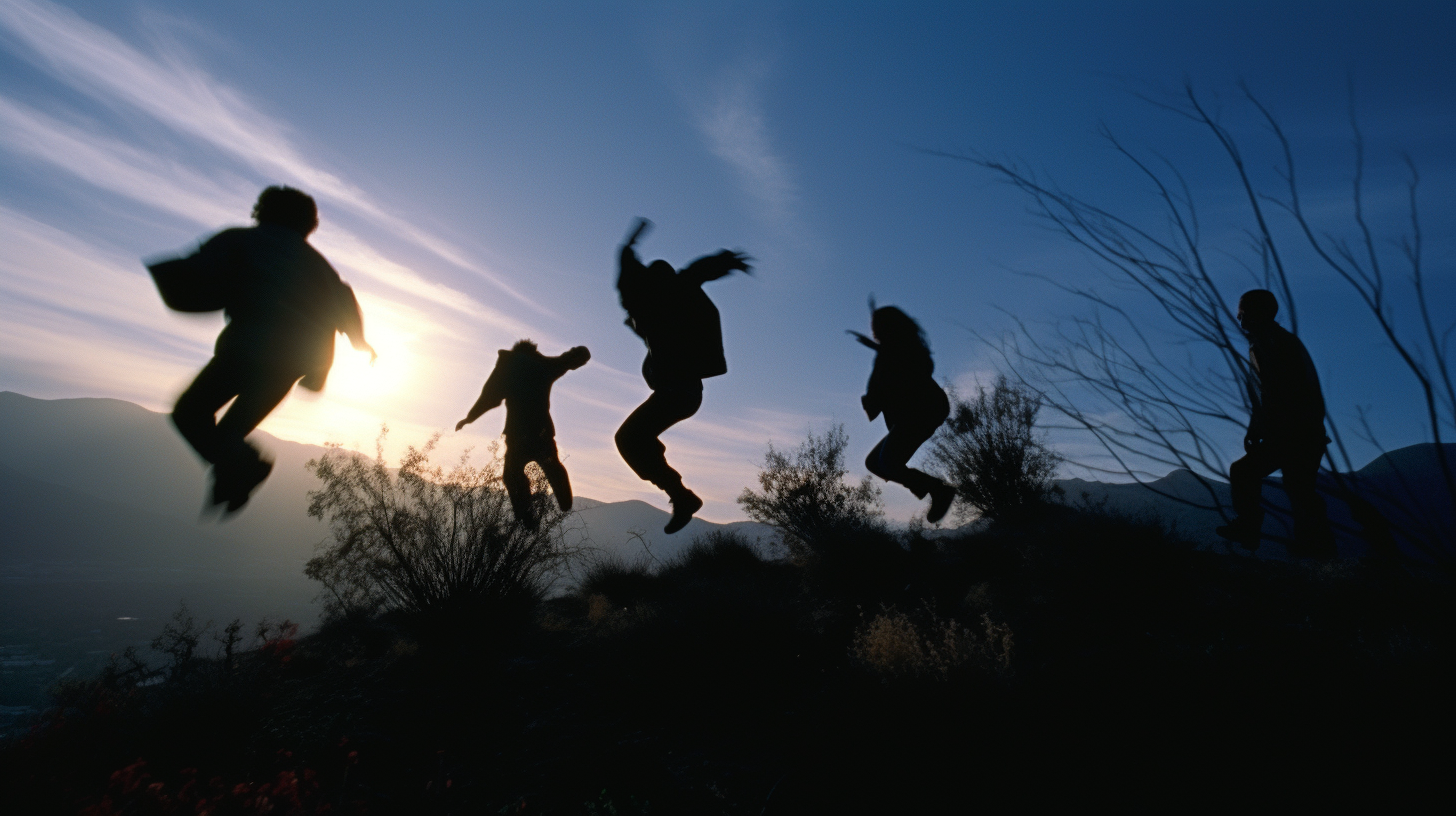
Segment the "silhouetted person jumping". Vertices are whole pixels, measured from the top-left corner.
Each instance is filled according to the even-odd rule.
[[[1289,549],[1293,556],[1334,557],[1336,550],[1324,502],[1316,488],[1316,475],[1329,440],[1324,429],[1325,406],[1316,369],[1302,341],[1274,322],[1279,304],[1271,291],[1261,289],[1248,291],[1240,298],[1237,319],[1249,339],[1251,417],[1244,441],[1246,455],[1230,465],[1230,479],[1235,519],[1215,532],[1253,552],[1259,545],[1264,512],[1261,502],[1261,481],[1275,470],[1282,470],[1284,488],[1290,500],[1296,533]]]
[[[355,348],[377,356],[364,337],[361,314],[352,290],[306,239],[318,224],[316,204],[310,196],[294,188],[273,186],[262,191],[252,211],[256,227],[224,229],[188,257],[148,265],[166,305],[182,312],[224,311],[228,321],[216,343],[213,357],[179,398],[171,415],[174,425],[199,455],[213,466],[212,504],[224,504],[229,515],[244,506],[255,489],[273,468],[245,438],[281,402],[297,381],[310,390],[322,391],[333,360],[335,331],[345,332]],[[232,405],[219,422],[215,413],[232,399]]]
[[[935,477],[908,466],[908,462],[921,445],[931,437],[949,415],[950,407],[946,394],[932,377],[934,366],[930,350],[918,323],[896,307],[887,306],[872,310],[871,324],[873,339],[851,332],[861,343],[876,351],[872,372],[861,402],[871,422],[883,413],[889,433],[870,451],[865,464],[870,472],[888,481],[902,484],[919,498],[932,497],[927,519],[932,523],[941,521],[957,495],[954,488]]]
[[[480,395],[465,418],[455,425],[458,431],[504,401],[506,408],[504,433],[506,444],[502,476],[517,521],[530,530],[537,529],[539,522],[533,507],[530,481],[525,472],[525,466],[533,460],[541,467],[562,511],[570,511],[573,499],[567,472],[560,460],[555,442],[555,427],[550,415],[550,392],[554,382],[568,371],[582,367],[591,357],[585,346],[575,346],[559,356],[546,357],[531,340],[520,340],[509,350],[500,350],[495,367],[485,382]]]
[[[620,269],[617,284],[621,302],[628,315],[626,323],[647,344],[648,352],[641,369],[653,394],[626,419],[614,437],[623,458],[638,476],[667,492],[674,511],[664,530],[670,535],[683,528],[703,505],[702,499],[684,486],[681,475],[668,465],[659,435],[676,423],[694,415],[702,404],[703,379],[727,373],[719,313],[702,288],[703,283],[724,277],[735,270],[750,272],[747,255],[727,250],[698,259],[679,272],[663,259],[644,267],[634,249],[635,242],[651,225],[646,219],[639,219],[620,253]]]

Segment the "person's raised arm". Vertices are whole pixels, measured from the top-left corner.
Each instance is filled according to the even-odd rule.
[[[752,270],[749,261],[754,260],[744,253],[725,249],[717,253],[697,259],[679,273],[680,276],[696,285],[719,279],[738,269],[752,275]]]
[[[583,366],[589,361],[591,356],[586,346],[576,346],[559,355],[548,359],[553,365],[553,379],[558,378],[568,371],[577,369]]]

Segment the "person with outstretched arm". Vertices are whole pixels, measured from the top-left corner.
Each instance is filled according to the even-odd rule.
[[[946,515],[956,495],[955,489],[938,478],[908,466],[909,459],[934,434],[950,413],[949,399],[933,378],[934,363],[922,330],[915,320],[896,307],[888,306],[871,310],[872,338],[850,331],[860,342],[876,352],[871,375],[861,403],[871,422],[883,413],[888,433],[871,451],[866,460],[867,470],[883,479],[904,485],[918,498],[932,497],[926,519],[936,524]]]
[[[272,186],[262,191],[253,209],[255,227],[227,229],[210,238],[192,255],[147,265],[168,307],[189,312],[224,311],[228,322],[218,338],[212,358],[178,399],[171,416],[180,434],[213,469],[212,504],[225,506],[226,515],[239,511],[273,466],[246,438],[298,383],[313,391],[322,391],[333,360],[335,332],[344,332],[355,348],[377,356],[365,339],[361,313],[353,291],[306,238],[319,226],[316,204],[310,196],[292,187]],[[220,421],[215,414],[231,400],[231,405]]]
[[[747,255],[727,249],[698,259],[679,272],[663,259],[644,266],[634,249],[637,241],[651,225],[646,219],[639,219],[620,251],[617,286],[628,326],[644,341],[648,350],[641,370],[652,394],[628,416],[614,437],[624,461],[638,476],[666,492],[674,510],[664,530],[668,535],[683,529],[703,504],[702,499],[684,485],[681,474],[668,465],[660,435],[673,425],[694,415],[702,404],[704,379],[727,373],[719,312],[702,288],[704,283],[725,277],[736,270],[751,273]]]
[[[1279,304],[1272,291],[1257,288],[1241,295],[1236,318],[1250,342],[1248,391],[1252,409],[1244,440],[1245,456],[1232,463],[1229,476],[1235,517],[1229,524],[1217,527],[1215,533],[1253,552],[1259,548],[1264,511],[1261,503],[1262,481],[1275,470],[1283,471],[1283,487],[1289,497],[1294,523],[1294,537],[1288,548],[1291,555],[1324,558],[1334,557],[1337,552],[1325,504],[1316,487],[1316,477],[1329,440],[1325,432],[1325,405],[1317,371],[1303,342],[1275,322]]]
[[[543,355],[531,340],[521,340],[508,350],[499,350],[495,367],[484,384],[480,396],[468,413],[454,428],[458,431],[504,401],[506,408],[504,431],[506,446],[502,474],[516,520],[529,530],[536,530],[540,524],[533,507],[530,481],[525,472],[525,466],[533,460],[542,468],[561,511],[571,511],[573,499],[567,472],[560,460],[555,440],[555,427],[550,415],[550,394],[553,384],[568,371],[583,367],[590,359],[590,351],[584,346],[573,347],[561,355],[550,357]]]

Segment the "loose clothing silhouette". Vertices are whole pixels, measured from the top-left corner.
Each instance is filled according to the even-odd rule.
[[[502,476],[517,520],[530,529],[536,528],[538,521],[531,503],[531,485],[525,471],[526,465],[533,461],[541,467],[562,511],[570,511],[573,500],[567,472],[560,460],[555,442],[555,427],[550,415],[550,392],[554,382],[568,371],[582,367],[591,357],[585,346],[574,347],[561,355],[550,357],[541,354],[534,343],[522,340],[509,350],[500,350],[496,364],[466,418],[456,425],[457,431],[504,401],[506,408],[504,433],[506,444]]]
[[[171,417],[176,427],[202,458],[214,466],[213,503],[227,503],[229,512],[239,509],[272,467],[245,438],[282,400],[296,382],[316,392],[323,389],[333,359],[335,331],[345,332],[357,347],[367,349],[359,307],[351,289],[298,229],[274,223],[261,223],[256,227],[228,229],[214,236],[190,256],[148,266],[167,304],[184,311],[225,311],[228,323],[216,342],[213,357],[178,399]],[[214,416],[230,400],[234,401],[220,422]]]
[[[665,530],[670,533],[683,527],[703,502],[684,486],[681,474],[666,462],[664,445],[657,437],[671,426],[694,415],[702,404],[703,379],[727,373],[719,312],[701,285],[737,270],[748,271],[747,258],[728,249],[697,260],[679,272],[663,260],[644,266],[633,247],[636,239],[647,227],[643,220],[620,252],[617,286],[622,305],[629,315],[625,323],[645,342],[648,352],[641,371],[653,394],[626,419],[614,437],[624,461],[640,477],[668,493],[675,511]]]
[[[1250,333],[1250,375],[1248,385],[1252,411],[1245,442],[1246,454],[1230,466],[1232,501],[1238,519],[1229,529],[1245,546],[1255,550],[1264,515],[1260,500],[1262,480],[1276,469],[1282,471],[1284,488],[1289,498],[1295,525],[1295,541],[1291,550],[1297,554],[1329,554],[1334,545],[1323,499],[1316,490],[1316,476],[1328,442],[1324,427],[1325,405],[1316,368],[1304,344],[1294,335],[1271,321]]]
[[[928,348],[920,342],[872,340],[856,334],[863,343],[877,352],[862,404],[871,422],[883,413],[888,433],[870,452],[865,463],[870,472],[888,481],[903,484],[918,498],[933,495],[929,521],[936,522],[942,518],[954,497],[954,489],[938,478],[908,466],[909,459],[936,431],[949,415],[950,407],[946,393],[933,379],[934,363]]]

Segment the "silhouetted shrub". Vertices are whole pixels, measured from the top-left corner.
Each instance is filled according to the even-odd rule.
[[[310,516],[329,519],[334,536],[306,566],[306,574],[325,585],[325,612],[332,615],[396,611],[442,623],[456,621],[478,624],[478,615],[521,614],[541,598],[572,553],[555,532],[563,516],[549,496],[539,472],[533,474],[534,503],[540,525],[534,531],[516,522],[507,494],[500,484],[501,461],[494,443],[485,467],[472,467],[466,456],[449,472],[428,462],[437,437],[421,449],[409,447],[396,472],[384,464],[381,435],[378,456],[372,461],[336,447],[307,464],[323,484],[310,494]]]
[[[964,522],[980,515],[992,519],[1015,515],[1044,502],[1052,490],[1051,477],[1060,459],[1035,431],[1035,420],[1041,405],[1040,397],[1021,386],[1011,383],[1002,374],[989,392],[983,386],[974,400],[965,402],[952,390],[952,414],[932,440],[930,456],[957,490],[956,516]]]
[[[792,454],[769,445],[758,477],[761,493],[746,487],[737,500],[752,519],[774,526],[781,532],[791,558],[802,563],[818,557],[835,539],[865,527],[877,525],[882,515],[879,489],[866,477],[856,485],[848,481],[843,455],[848,441],[842,425],[835,425],[819,437],[811,433]]]
[[[584,598],[603,596],[618,602],[628,602],[645,597],[650,594],[652,585],[656,579],[649,565],[641,561],[629,563],[619,558],[607,558],[596,562],[588,569],[578,585],[577,593]]]
[[[730,531],[716,530],[694,539],[690,546],[672,558],[663,568],[664,575],[676,571],[698,571],[722,574],[755,571],[763,566],[763,559],[756,547],[740,534]]]

